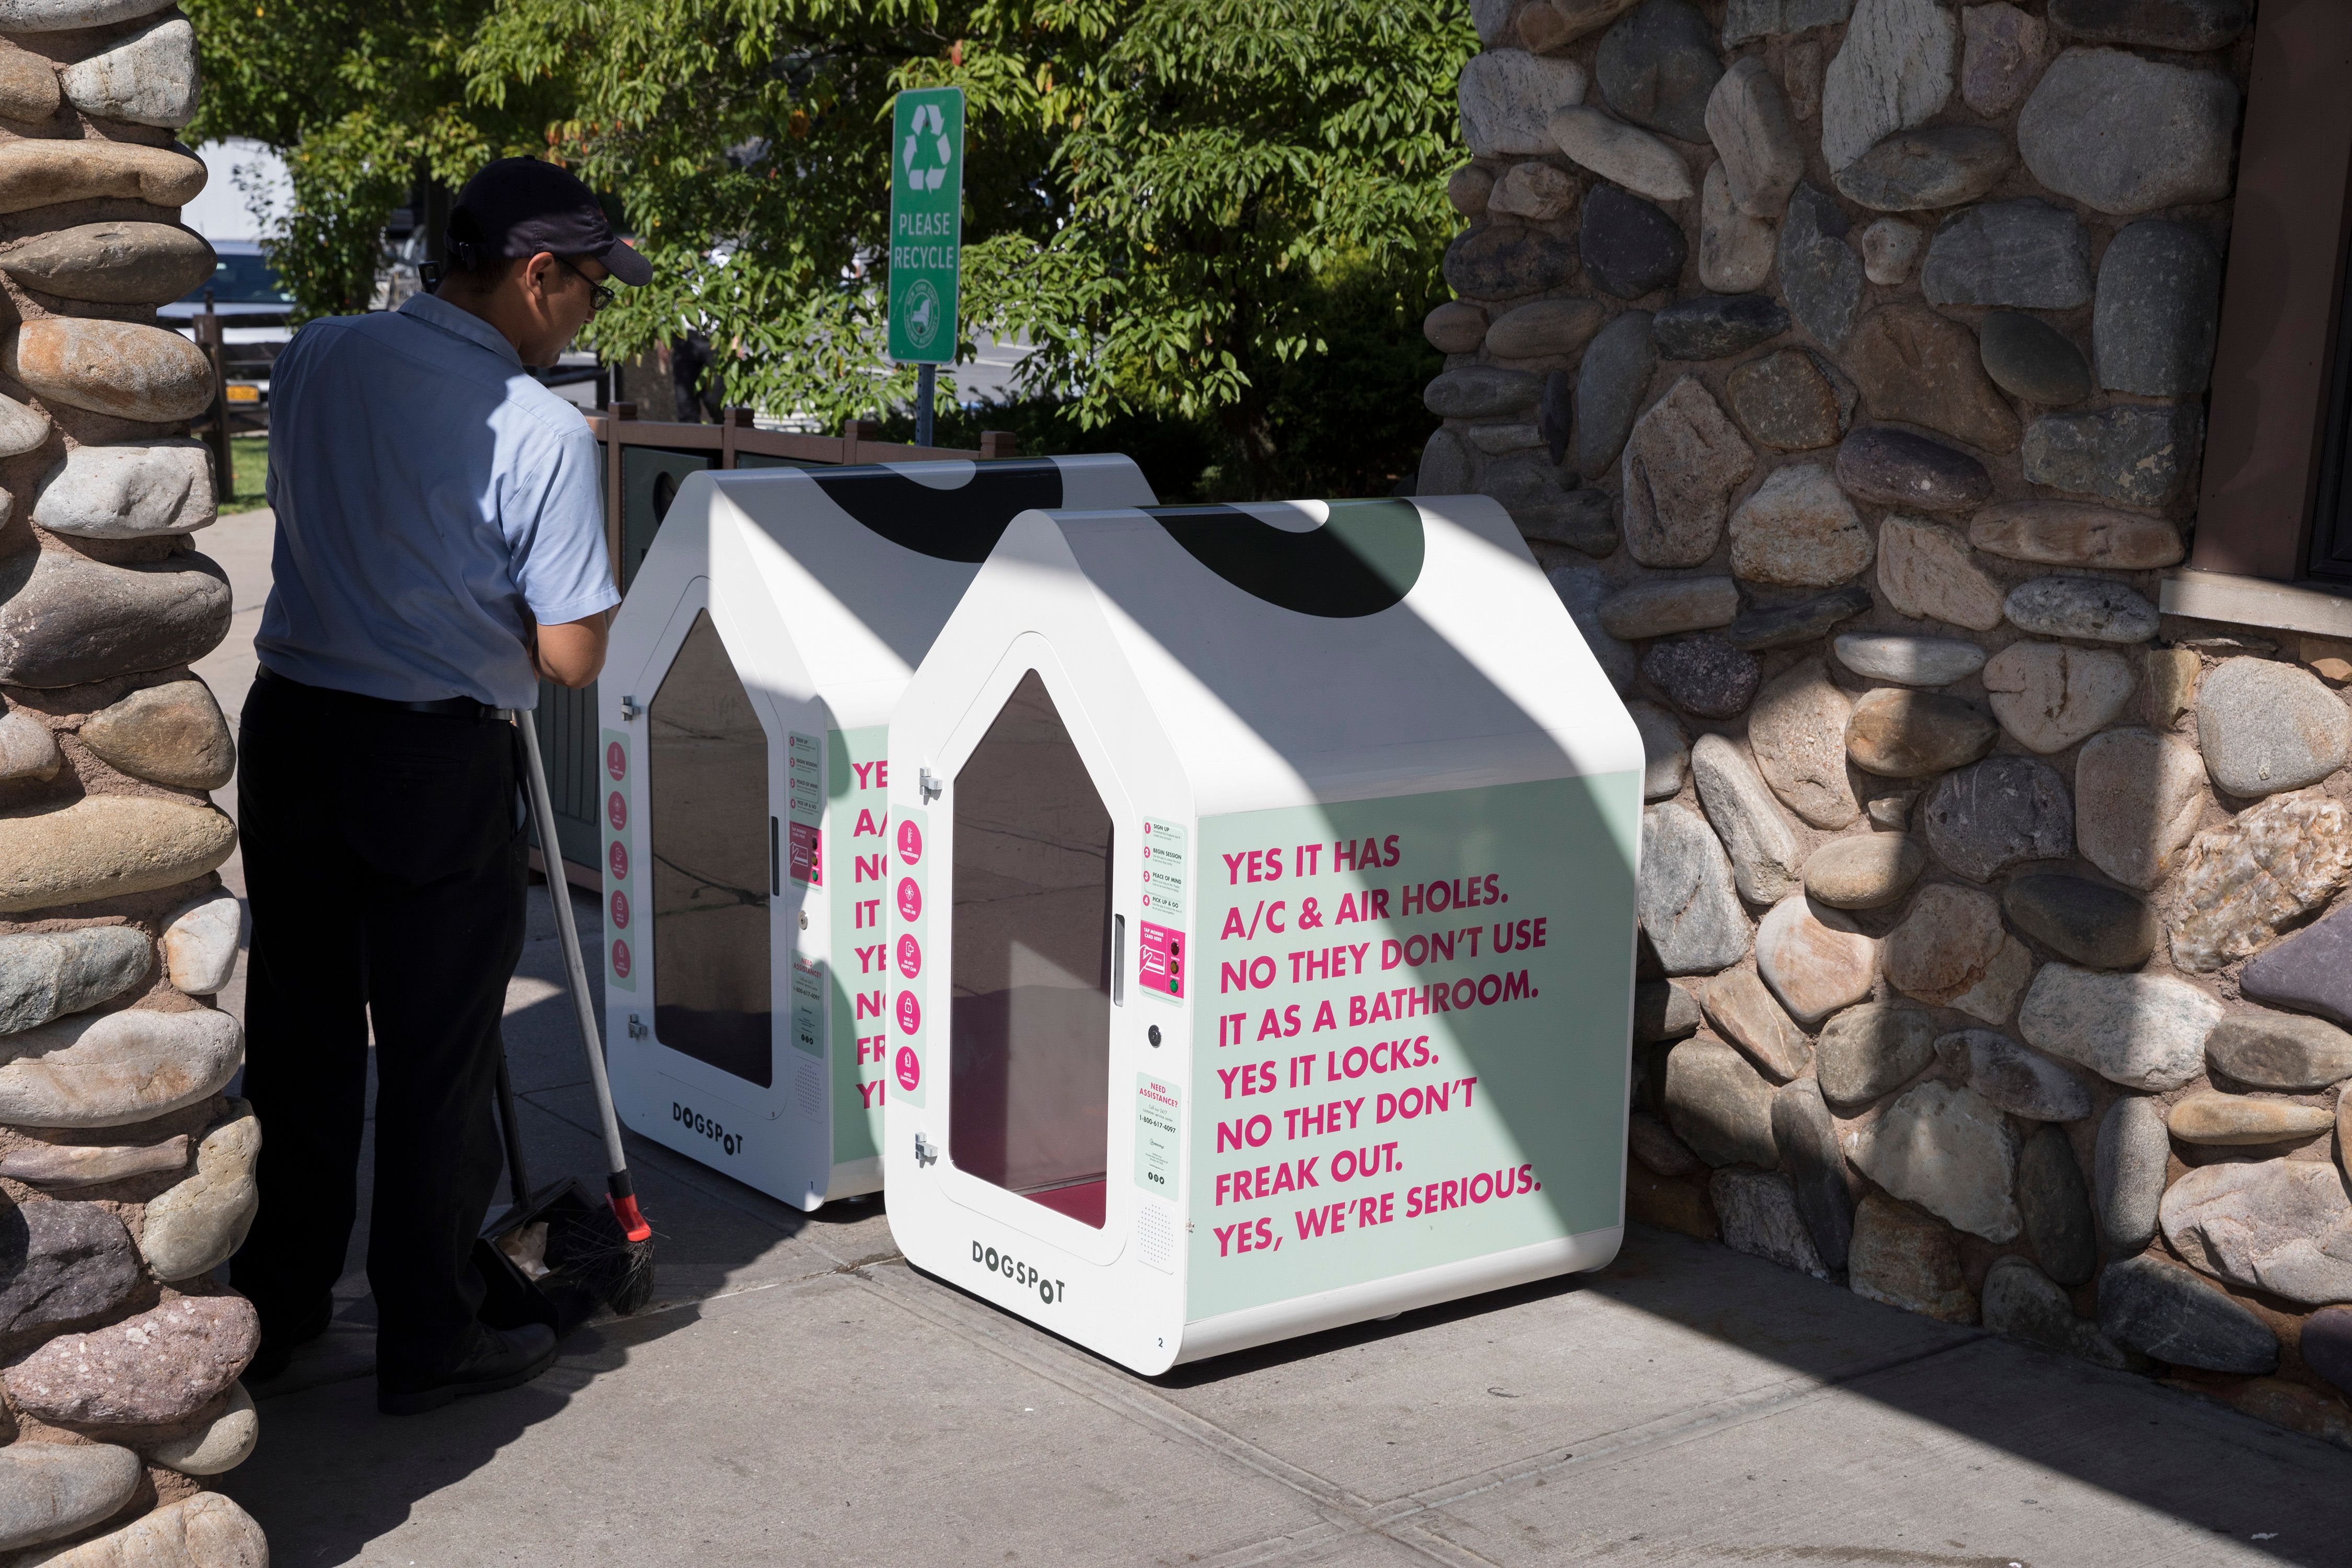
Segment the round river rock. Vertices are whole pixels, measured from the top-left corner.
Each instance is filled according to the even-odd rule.
[[[2196,703],[2199,742],[2207,768],[2220,789],[2239,796],[2262,796],[2317,783],[2343,765],[2352,746],[2352,719],[2342,699],[2307,671],[2291,664],[2243,656],[2225,661],[2204,678]]]

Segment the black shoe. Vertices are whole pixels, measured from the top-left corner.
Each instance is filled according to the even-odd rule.
[[[331,1313],[306,1320],[288,1329],[264,1322],[259,1346],[240,1376],[248,1384],[265,1383],[285,1373],[296,1350],[322,1337],[331,1323]]]
[[[456,1363],[439,1377],[419,1384],[397,1384],[379,1378],[378,1410],[388,1415],[416,1415],[448,1405],[459,1397],[501,1391],[520,1385],[541,1374],[554,1360],[558,1345],[552,1330],[535,1322],[505,1331],[476,1324],[473,1341]]]

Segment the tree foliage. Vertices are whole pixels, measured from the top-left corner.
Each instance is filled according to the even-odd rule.
[[[1044,250],[1070,263],[1078,308],[1029,326],[1062,390],[1078,397],[1082,415],[1136,405],[1217,418],[1258,492],[1278,485],[1283,456],[1270,416],[1285,368],[1330,353],[1329,314],[1339,303],[1404,305],[1429,295],[1452,217],[1442,201],[1444,173],[1457,160],[1453,83],[1475,42],[1460,5],[1364,4],[1360,0],[1160,0],[1139,6],[1094,0],[1070,7],[1106,45],[1055,109],[1063,132],[1055,163],[1068,187],[1073,220]]]
[[[1222,480],[1230,494],[1271,494],[1301,477],[1301,442],[1406,439],[1424,426],[1414,392],[1432,368],[1413,325],[1440,293],[1436,265],[1453,220],[1442,199],[1444,174],[1460,157],[1452,85],[1476,41],[1455,0],[499,0],[487,7],[423,0],[380,14],[333,0],[292,17],[239,15],[238,0],[192,0],[215,89],[201,132],[257,135],[293,151],[296,228],[282,249],[306,303],[354,286],[368,229],[418,167],[454,181],[497,153],[537,147],[618,200],[657,275],[594,323],[598,347],[623,358],[695,327],[719,347],[727,399],[834,420],[908,403],[914,373],[885,364],[889,111],[900,89],[954,84],[967,92],[963,327],[1034,343],[1025,390],[1090,430],[1145,416],[1213,426],[1232,452]],[[1390,451],[1347,466],[1392,474],[1412,454]]]
[[[478,25],[482,6],[468,0],[410,0],[390,6],[360,0],[184,0],[202,44],[205,88],[189,141],[250,136],[284,153],[294,191],[290,224],[269,247],[304,316],[365,310],[373,292],[385,222],[421,175],[458,182],[492,157],[544,149],[544,127],[560,105],[544,87],[509,94],[501,105],[487,106],[470,99],[461,58]]]
[[[570,111],[551,126],[554,154],[618,199],[657,273],[652,287],[630,292],[595,324],[599,346],[625,355],[699,326],[721,347],[727,399],[811,413],[829,423],[908,398],[913,372],[883,373],[890,103],[911,65],[952,54],[971,19],[932,0],[507,0],[489,14],[467,58],[478,99],[503,106],[520,85],[553,84]],[[973,117],[968,125],[965,172],[967,300],[1002,292],[1007,260],[1035,248],[1055,228],[1058,206],[1042,180],[1053,151],[1040,126]]]

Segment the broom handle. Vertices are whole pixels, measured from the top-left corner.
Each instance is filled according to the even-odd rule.
[[[509,1066],[501,1042],[496,1079],[501,1135],[514,1213],[520,1215],[526,1209],[529,1188]]]
[[[575,1005],[580,1033],[601,1120],[609,1174],[625,1178],[626,1162],[606,1071],[601,1034],[562,868],[553,813],[532,714],[520,710],[514,720],[522,738],[527,764],[528,792],[559,933],[567,977]]]

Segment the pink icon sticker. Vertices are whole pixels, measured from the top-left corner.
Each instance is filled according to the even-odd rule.
[[[615,790],[609,794],[606,807],[608,822],[613,829],[618,831],[625,826],[627,819],[627,806],[622,792]]]
[[[903,976],[911,980],[919,974],[922,964],[922,952],[917,940],[910,932],[900,936],[897,943],[896,953],[898,964]]]
[[[898,911],[902,918],[910,921],[919,918],[923,905],[921,889],[913,878],[901,878],[897,889],[897,903]]]
[[[897,851],[903,863],[912,866],[919,863],[923,849],[923,839],[919,827],[914,822],[902,819],[897,833]]]
[[[617,939],[613,942],[611,956],[614,974],[620,978],[627,978],[631,973],[632,963],[629,947],[625,942]]]
[[[612,922],[616,929],[625,929],[629,923],[629,904],[625,892],[616,889],[611,895],[610,903]]]
[[[921,1022],[921,1007],[913,991],[902,990],[898,994],[896,1005],[897,1021],[900,1033],[914,1034],[919,1029]]]
[[[625,752],[621,742],[615,741],[609,743],[605,754],[605,763],[609,776],[615,781],[622,780],[625,772]]]
[[[921,1068],[919,1057],[911,1046],[902,1046],[897,1053],[895,1060],[896,1077],[902,1089],[911,1092],[919,1087],[921,1079]]]
[[[616,839],[608,848],[608,864],[611,875],[616,879],[625,879],[628,875],[629,858],[625,846]]]

